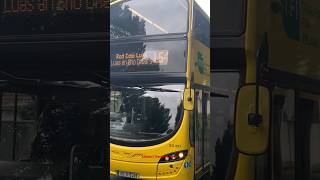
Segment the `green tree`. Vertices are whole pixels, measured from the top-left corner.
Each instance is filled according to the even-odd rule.
[[[138,16],[134,16],[130,10],[128,5],[123,5],[123,3],[119,3],[115,5],[114,4],[111,8],[110,19],[110,35],[112,39],[125,36],[144,35],[146,34],[145,23],[145,21],[140,19]]]
[[[148,120],[146,123],[145,130],[145,131],[149,131],[155,133],[163,133],[167,130],[169,126],[169,122],[171,118],[170,111],[170,109],[164,107],[164,105],[161,105],[158,98],[154,98],[148,97],[145,100],[146,112],[146,116]]]
[[[170,109],[166,108],[160,103],[158,98],[146,97],[142,95],[146,92],[143,90],[129,90],[127,91],[123,91],[124,100],[123,101],[123,105],[121,111],[127,113],[127,118],[131,123],[131,119],[134,119],[135,123],[139,123],[137,120],[138,115],[140,119],[140,124],[142,125],[141,129],[136,129],[144,132],[155,133],[163,133],[167,130],[169,126],[169,122],[171,118]],[[130,112],[134,111],[134,113]],[[132,118],[132,114],[134,117]]]

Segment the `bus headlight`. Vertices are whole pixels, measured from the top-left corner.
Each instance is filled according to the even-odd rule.
[[[188,151],[186,150],[182,150],[184,151],[180,151],[172,153],[162,156],[160,160],[159,159],[159,163],[164,163],[178,161],[185,159],[188,153]]]

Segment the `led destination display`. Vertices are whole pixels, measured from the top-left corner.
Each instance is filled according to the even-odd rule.
[[[25,12],[39,11],[43,12],[44,11],[64,11],[81,10],[85,10],[102,9],[107,7],[107,0],[3,0],[1,4],[1,10],[2,14],[22,13]]]
[[[113,61],[112,62],[111,67],[120,66],[126,66],[145,65],[167,65],[168,61],[168,51],[166,50],[162,50],[160,51],[149,51],[145,53],[128,53],[116,54],[114,55],[115,57]]]
[[[77,33],[100,32],[106,32],[106,25],[100,22],[106,21],[106,12],[108,4],[107,0],[0,0],[0,36],[24,35],[45,34]]]

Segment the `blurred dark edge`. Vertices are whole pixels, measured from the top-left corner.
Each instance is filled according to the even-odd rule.
[[[23,36],[9,37],[0,37],[0,71],[4,72],[19,78],[39,79],[49,81],[72,80],[91,81],[108,86],[109,80],[109,31],[109,11],[107,7],[106,13],[106,17],[101,23],[106,25],[106,31],[97,33],[66,34],[50,35]],[[109,179],[109,121],[107,118],[105,126],[106,127],[105,136],[105,177],[102,179]]]

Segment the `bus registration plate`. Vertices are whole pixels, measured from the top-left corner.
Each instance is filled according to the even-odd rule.
[[[139,173],[133,172],[119,171],[118,169],[117,173],[117,177],[118,176],[124,177],[131,178],[139,179],[139,175],[140,177]]]

